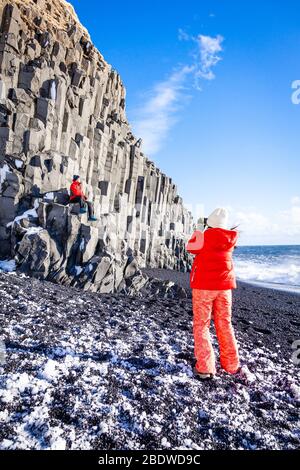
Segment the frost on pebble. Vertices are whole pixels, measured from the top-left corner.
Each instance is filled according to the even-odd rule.
[[[60,436],[63,434],[63,430],[58,427],[54,427],[56,428],[51,428],[51,432],[50,449],[53,450],[65,450],[66,448],[66,440],[62,437]]]
[[[8,272],[14,272],[16,269],[16,264],[15,260],[3,260],[5,261],[0,261],[0,273],[1,271]]]
[[[252,373],[250,371],[247,366],[243,366],[241,369],[242,374],[244,375],[246,379],[249,384],[254,383],[256,380],[256,376]]]
[[[45,379],[50,381],[56,378],[59,373],[58,364],[57,362],[52,360],[53,359],[49,359],[45,365],[42,373],[41,376]]]
[[[300,402],[300,386],[299,386],[294,383],[292,384],[291,384],[290,388],[294,398],[296,398],[294,399]]]
[[[171,445],[165,437],[164,437],[161,442],[162,447],[166,448],[170,448],[171,446]]]
[[[108,433],[109,429],[108,425],[106,424],[108,423],[102,422],[100,425],[100,432],[103,433]]]

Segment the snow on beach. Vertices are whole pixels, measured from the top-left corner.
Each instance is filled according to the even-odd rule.
[[[192,376],[193,353],[191,299],[130,298],[123,296],[94,294],[10,274],[0,274],[0,320],[2,336],[6,345],[6,363],[0,369],[0,449],[291,449],[298,448],[300,440],[299,421],[299,370],[273,338],[273,349],[269,349],[263,334],[258,332],[255,337],[243,323],[236,326],[242,360],[247,366],[243,374],[233,377],[221,371],[213,382],[201,383]]]
[[[14,272],[16,269],[16,264],[15,260],[11,259],[13,260],[4,260],[0,261],[0,272],[4,271],[5,272]]]

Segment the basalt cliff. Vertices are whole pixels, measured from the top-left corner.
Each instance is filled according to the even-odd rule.
[[[0,259],[15,259],[18,270],[35,277],[104,293],[119,291],[133,292],[141,290],[147,281],[147,276],[139,270],[144,267],[163,267],[185,271],[190,268],[190,259],[185,250],[186,237],[191,233],[193,222],[191,213],[187,211],[172,179],[161,172],[142,152],[141,140],[133,135],[125,113],[125,89],[119,75],[105,60],[92,43],[87,31],[80,23],[71,5],[63,0],[17,0],[9,2],[0,0],[1,31],[0,40]],[[80,174],[86,194],[94,204],[97,222],[88,222],[86,215],[80,215],[78,206],[68,204],[68,190],[74,174]]]

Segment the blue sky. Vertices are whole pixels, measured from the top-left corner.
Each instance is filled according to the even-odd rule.
[[[145,153],[167,174],[173,178],[186,204],[196,216],[203,205],[205,214],[209,214],[217,206],[229,207],[232,222],[241,222],[241,244],[300,244],[300,160],[299,156],[300,106],[292,103],[292,82],[300,79],[300,4],[292,0],[243,1],[231,0],[208,0],[122,1],[116,0],[112,3],[93,0],[73,0],[72,3],[81,21],[88,29],[95,44],[110,64],[120,73],[127,90],[127,115],[138,137],[143,137]]]

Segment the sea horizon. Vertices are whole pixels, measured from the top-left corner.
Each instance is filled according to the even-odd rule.
[[[298,244],[255,244],[251,245],[247,244],[238,244],[237,247],[259,247],[257,246],[264,247],[279,247],[283,246],[286,247],[293,246],[300,247],[300,243]]]

